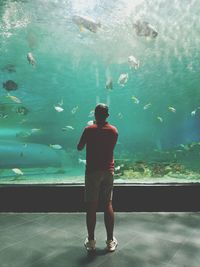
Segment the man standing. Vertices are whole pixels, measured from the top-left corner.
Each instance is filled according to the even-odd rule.
[[[113,151],[117,141],[118,135],[117,129],[106,121],[109,115],[108,110],[108,106],[104,104],[98,104],[95,109],[95,119],[94,124],[87,127],[84,130],[77,146],[77,150],[82,150],[86,144],[86,160],[85,183],[86,219],[88,234],[84,244],[88,252],[89,251],[94,251],[96,243],[94,232],[96,223],[96,212],[98,204],[99,196],[100,194],[103,199],[104,203],[104,219],[107,235],[107,239],[106,243],[108,251],[115,251],[118,244],[116,239],[113,235],[114,223],[114,214],[112,204],[113,183],[114,167]]]

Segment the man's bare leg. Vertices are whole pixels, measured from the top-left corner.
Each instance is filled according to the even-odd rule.
[[[90,202],[87,202],[86,205],[87,211],[86,216],[86,220],[88,235],[88,240],[94,240],[94,234],[96,223],[96,212],[98,204],[98,201],[94,201]]]
[[[107,240],[112,240],[113,238],[114,222],[114,213],[112,205],[112,201],[108,201],[110,202],[106,202],[105,206],[104,215],[104,221],[106,229],[107,235]]]

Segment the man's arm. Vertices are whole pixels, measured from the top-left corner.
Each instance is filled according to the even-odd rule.
[[[112,142],[112,144],[113,150],[117,142],[118,138],[118,133],[117,128],[114,133],[114,136]]]
[[[86,130],[84,130],[81,137],[79,142],[77,146],[77,150],[82,150],[84,147],[86,143]]]

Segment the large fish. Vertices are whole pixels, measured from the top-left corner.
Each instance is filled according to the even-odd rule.
[[[137,21],[137,22],[133,24],[133,28],[134,28],[137,35],[140,36],[155,38],[157,37],[158,33],[156,29],[149,23],[145,21]]]
[[[99,28],[101,27],[101,23],[99,22],[97,22],[92,19],[88,17],[76,15],[75,14],[72,18],[72,21],[78,26],[81,31],[84,29],[82,28],[84,28],[94,33],[96,33],[98,29]]]
[[[7,81],[3,83],[3,88],[4,88],[8,91],[17,90],[18,86],[19,85],[15,82],[11,80],[7,80]]]

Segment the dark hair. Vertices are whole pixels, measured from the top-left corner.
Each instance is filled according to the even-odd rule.
[[[109,110],[107,105],[103,103],[99,103],[99,105],[98,103],[95,109],[95,117],[97,117],[99,119],[106,119],[109,115],[108,110]]]

